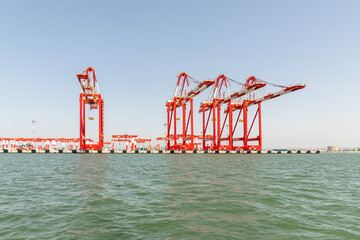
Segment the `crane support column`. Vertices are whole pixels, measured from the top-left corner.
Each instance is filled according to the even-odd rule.
[[[233,131],[232,133],[233,127],[233,110],[231,101],[229,101],[229,113],[228,111],[229,115],[229,150],[233,150]]]
[[[176,150],[177,148],[177,123],[176,125],[177,121],[176,108],[176,96],[173,103],[173,107],[174,123],[174,146]]]
[[[220,106],[215,107],[217,108],[217,145],[216,149],[219,150],[221,149],[219,149],[221,145],[220,139],[221,137],[221,110]]]
[[[203,141],[203,150],[206,150],[206,145],[205,136],[206,132],[205,115],[205,103],[202,103],[202,107],[203,125],[202,137]]]
[[[246,100],[244,100],[243,107],[243,144],[244,150],[248,150],[248,144],[247,142],[248,138],[248,134],[247,127],[248,129],[247,123],[248,119],[247,115],[248,111],[247,109]]]
[[[262,102],[258,103],[258,109],[259,113],[258,111],[259,117],[258,115],[259,127],[259,150],[262,150],[262,118],[261,107],[261,103]]]
[[[216,137],[217,136],[216,129],[216,110],[215,103],[214,101],[212,105],[213,115],[213,148],[216,149],[216,142],[217,144]]]
[[[190,102],[190,109],[191,125],[191,145],[193,149],[194,147],[194,133],[193,118],[193,99],[191,99]],[[196,148],[197,150],[197,145]]]
[[[186,126],[186,104],[183,104],[182,107],[182,119],[183,125],[182,129],[183,127],[182,131],[183,129],[182,137],[185,138],[186,138],[186,129],[187,131]]]
[[[171,120],[170,117],[170,104],[171,103],[167,102],[167,123],[166,128],[167,126],[167,130],[166,134],[167,132],[166,144],[167,148],[165,149],[170,149],[170,137],[169,139],[170,135]]]

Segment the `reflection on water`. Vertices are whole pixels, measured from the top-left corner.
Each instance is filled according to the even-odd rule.
[[[98,223],[103,221],[100,213],[108,211],[109,207],[105,204],[106,200],[106,190],[104,186],[107,179],[107,166],[108,160],[107,155],[95,155],[81,154],[75,162],[76,181],[79,188],[79,198],[82,200],[77,203],[79,208],[74,216],[73,223],[70,227],[69,231],[79,236],[90,236],[96,233],[107,232],[107,225]]]
[[[239,224],[246,225],[250,225],[257,221],[267,217],[257,213],[257,209],[254,205],[258,197],[262,197],[263,187],[261,172],[265,165],[260,156],[255,157],[241,158],[237,155],[232,155],[225,158],[221,155],[215,155],[210,158],[206,155],[197,155],[195,160],[192,155],[170,155],[167,161],[168,167],[168,186],[167,190],[168,196],[168,202],[166,202],[171,210],[170,214],[177,219],[175,221],[186,223],[182,232],[201,238],[205,238],[208,236],[224,236],[227,231],[239,229]]]
[[[106,180],[107,174],[106,174],[108,158],[107,155],[98,155],[94,156],[90,155],[80,154],[78,158],[75,163],[76,174],[78,183],[82,185],[84,190],[84,194],[91,196],[93,194],[97,194],[101,193],[104,189],[103,185]]]

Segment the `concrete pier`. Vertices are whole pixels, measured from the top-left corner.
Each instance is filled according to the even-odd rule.
[[[179,151],[175,150],[168,151],[160,150],[136,150],[132,151],[126,150],[70,150],[52,150],[54,149],[46,150],[28,150],[6,149],[1,149],[0,153],[7,154],[19,153],[26,154],[318,154],[327,152],[322,150],[299,150],[277,151],[270,150],[256,151],[239,151],[241,150],[233,151],[221,151],[215,150],[217,151],[208,150],[204,151],[200,150],[188,151],[183,150]]]

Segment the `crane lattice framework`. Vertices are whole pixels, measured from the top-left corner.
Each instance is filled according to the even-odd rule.
[[[202,137],[204,150],[233,150],[233,135],[235,130],[233,127],[233,116],[232,111],[227,111],[224,118],[221,117],[221,110],[223,105],[227,105],[229,109],[233,109],[234,100],[265,86],[265,83],[256,83],[245,86],[240,91],[233,91],[230,83],[242,84],[222,74],[215,79],[215,83],[211,93],[210,98],[206,101],[201,102],[199,112],[202,113],[203,126]],[[211,130],[209,126],[210,120],[212,123],[212,133],[208,134],[206,133]],[[228,135],[224,136],[225,127],[228,128]]]
[[[130,143],[131,147],[131,150],[136,150],[136,145],[142,143],[144,148],[145,148],[145,143],[148,143],[151,148],[151,143],[152,139],[148,139],[138,138],[137,139],[138,135],[131,135],[125,134],[123,135],[112,135],[111,145],[111,149],[114,150],[115,150],[115,143],[119,143],[124,142],[126,143],[126,150],[128,150],[128,146]]]
[[[191,150],[195,149],[194,138],[193,105],[193,98],[214,84],[214,80],[206,80],[201,82],[194,79],[190,76],[184,72],[183,72],[178,75],[177,83],[174,94],[171,100],[166,101],[167,113],[167,119],[166,146],[167,150]],[[182,119],[180,133],[178,133],[177,121]],[[177,116],[177,110],[178,108],[182,110],[181,116]],[[191,88],[191,83],[196,84],[195,88]]]
[[[210,99],[203,101],[200,105],[199,113],[202,113],[203,127],[202,137],[203,143],[203,150],[261,150],[262,146],[261,103],[263,102],[297,90],[303,89],[306,85],[300,84],[288,86],[284,86],[271,83],[258,79],[254,76],[250,76],[245,83],[238,82],[222,74],[215,79],[215,83],[210,94]],[[276,92],[263,95],[260,94],[260,90],[263,90],[265,86],[281,87],[282,89]],[[247,109],[253,105],[257,107],[255,114],[251,117]],[[237,91],[232,90],[231,83],[243,86]],[[243,125],[241,130],[236,131],[240,122]],[[240,110],[236,118],[233,117],[234,112]],[[226,116],[222,116],[222,106],[226,106],[223,112]],[[256,125],[258,126],[258,131],[255,131]],[[224,134],[227,127],[227,135]],[[254,136],[254,132],[259,134]]]
[[[244,150],[262,150],[262,130],[261,107],[261,103],[278,97],[301,89],[305,88],[306,84],[300,84],[288,86],[284,86],[264,81],[257,78],[253,76],[250,76],[245,83],[240,91],[244,91],[246,89],[251,89],[256,90],[254,93],[248,92],[240,97],[240,99],[229,104],[229,106],[225,109],[224,113],[231,115],[236,111],[240,111],[239,112],[234,125],[231,129],[230,136],[232,142],[229,148],[231,150],[235,150],[239,149]],[[257,90],[266,86],[271,86],[281,88],[281,90],[263,95],[261,95],[259,90]],[[235,137],[233,136],[239,122],[243,124],[242,132],[241,132],[239,137]],[[256,111],[254,115],[250,116],[248,111],[250,106],[256,106]],[[258,129],[257,136],[252,135],[254,131],[255,122],[257,122]],[[234,143],[240,142],[240,145],[235,146]]]
[[[102,150],[104,145],[104,114],[103,110],[104,106],[104,101],[101,96],[98,84],[96,77],[94,68],[88,67],[81,73],[76,75],[82,88],[79,101],[80,101],[80,150]],[[87,143],[86,138],[86,130],[85,126],[86,120],[86,112],[85,110],[88,103],[90,110],[98,109],[99,115],[99,127],[98,136],[99,142],[92,144]],[[89,117],[89,120],[94,120],[94,117]]]
[[[199,111],[202,115],[203,123],[203,128],[202,137],[204,150],[234,150],[233,142],[234,142],[233,136],[236,128],[237,122],[235,124],[235,128],[233,128],[233,116],[232,111],[225,112],[225,116],[222,118],[221,109],[223,105],[228,106],[228,109],[233,109],[235,99],[240,98],[252,92],[265,86],[267,84],[258,82],[249,84],[238,91],[233,91],[230,83],[235,83],[240,85],[244,85],[222,74],[215,79],[215,83],[210,96],[210,99],[201,103]],[[206,134],[210,127],[209,128],[210,119],[212,122],[212,134]],[[224,137],[224,130],[226,126],[228,129],[228,135]]]

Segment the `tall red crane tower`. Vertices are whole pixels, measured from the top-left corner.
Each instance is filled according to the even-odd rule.
[[[233,146],[233,150],[237,149],[246,150],[262,150],[262,130],[261,107],[261,103],[275,98],[298,90],[305,88],[306,84],[300,84],[288,86],[284,86],[264,81],[257,78],[251,75],[246,81],[242,89],[246,89],[252,86],[261,84],[274,87],[281,88],[281,90],[263,95],[262,96],[259,90],[253,93],[247,93],[240,98],[237,102],[225,109],[225,113],[231,114],[231,112],[239,111],[232,133],[234,133],[239,122],[242,122],[243,126],[242,133],[239,137],[233,137],[233,143],[240,142],[240,145],[236,146]],[[250,116],[248,108],[251,106],[256,106],[256,110],[254,115]],[[254,127],[256,124],[258,127],[258,131],[254,131]]]
[[[210,98],[200,104],[199,112],[202,113],[203,127],[202,137],[204,150],[261,150],[262,146],[261,103],[263,102],[297,90],[303,89],[306,85],[302,84],[288,86],[284,86],[271,83],[258,79],[253,76],[249,77],[244,84],[229,78],[222,74],[217,77],[213,86]],[[265,94],[261,95],[260,93],[266,86],[280,87],[282,89],[273,93]],[[240,90],[236,91],[230,90],[232,82],[242,86]],[[253,105],[257,107],[254,115],[251,115],[247,108]],[[239,123],[243,124],[242,129],[237,130]],[[238,116],[233,116],[234,112],[240,110]],[[226,105],[226,109],[222,112],[222,105]],[[258,125],[258,131],[254,130]],[[225,133],[226,128],[228,130],[226,135]]]
[[[97,80],[95,74],[95,68],[88,67],[82,72],[84,73],[77,74],[77,77],[81,86],[80,100],[80,150],[102,150],[104,145],[104,111],[103,113],[104,101],[101,96]],[[98,109],[99,125],[99,130],[98,135],[99,143],[89,144],[86,141],[86,131],[85,127],[86,119],[86,112],[85,110],[88,103],[90,110]],[[89,117],[89,120],[94,120],[94,117]]]
[[[194,79],[190,76],[184,72],[183,72],[178,75],[178,78],[174,94],[171,100],[166,101],[167,113],[167,119],[166,146],[167,150],[194,150],[194,135],[193,112],[193,98],[209,87],[214,84],[214,80],[206,80],[201,82]],[[179,121],[182,120],[181,124],[182,128],[180,134],[178,131],[177,121]],[[177,114],[177,109],[181,109],[183,111],[178,116]],[[197,84],[192,90],[191,88],[191,83]]]
[[[229,110],[233,108],[234,100],[265,86],[265,83],[256,83],[245,86],[240,90],[234,92],[231,87],[231,83],[242,85],[245,84],[240,83],[221,74],[215,79],[215,83],[210,96],[209,100],[201,102],[199,112],[202,113],[203,125],[202,140],[203,138],[203,150],[233,150],[233,137],[235,129],[233,127],[233,116],[232,111],[227,111],[224,118],[221,117],[221,106],[227,104]],[[207,131],[209,130],[210,119],[212,122],[212,134],[207,135]],[[224,134],[225,127],[229,129],[226,137]]]

